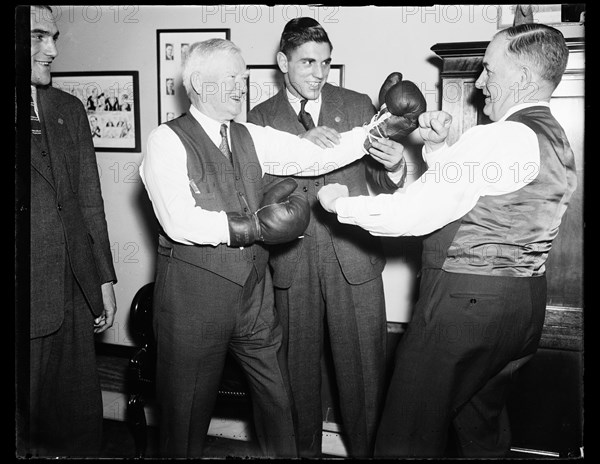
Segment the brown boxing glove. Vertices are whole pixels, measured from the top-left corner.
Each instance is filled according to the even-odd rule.
[[[402,74],[397,71],[388,76],[381,87],[379,95],[381,106],[380,110],[373,118],[367,127],[369,132],[363,146],[367,151],[371,146],[372,140],[379,138],[388,138],[398,142],[405,138],[418,127],[418,118],[426,109],[426,102],[422,93],[416,85],[410,81],[402,80]]]
[[[229,225],[230,239],[230,246],[235,247],[247,246],[257,241],[267,244],[276,244],[290,242],[303,234],[310,220],[310,205],[304,196],[295,192],[298,183],[292,178],[286,178],[270,187],[265,193],[258,209],[253,213],[247,213],[227,212]]]

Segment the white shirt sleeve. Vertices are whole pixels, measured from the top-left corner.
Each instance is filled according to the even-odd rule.
[[[279,176],[320,176],[349,164],[365,155],[363,144],[366,137],[366,131],[364,127],[357,127],[341,134],[341,140],[339,144],[331,148],[323,149],[306,139],[301,138],[296,135],[274,129],[268,126],[264,127],[249,123],[244,123],[251,135],[255,146],[256,152],[264,173]]]
[[[195,201],[190,191],[187,169],[187,158],[186,151],[179,137],[168,126],[162,125],[152,131],[148,139],[147,152],[140,166],[140,175],[149,195],[157,219],[169,237],[178,242],[185,244],[216,245],[229,242],[229,231],[226,213],[209,211],[196,206]]]
[[[216,212],[208,211],[196,206],[195,201],[190,191],[187,169],[187,158],[186,151],[179,137],[167,126],[161,125],[152,131],[148,139],[147,152],[140,167],[140,175],[147,190],[157,219],[169,237],[179,243],[217,245],[221,243],[229,243],[229,231],[227,217],[224,211]],[[342,167],[364,156],[363,144],[365,137],[365,129],[360,127],[342,134],[342,141],[333,148],[323,149],[309,141],[292,134],[270,128],[246,123],[253,140],[264,173],[285,176],[318,176]]]
[[[480,197],[487,195],[501,195],[515,191],[531,182],[539,174],[540,158],[537,135],[524,124],[510,121],[504,121],[470,128],[452,147],[443,147],[427,155],[428,169],[424,174],[405,189],[389,194],[384,194],[373,197],[364,196],[340,198],[334,203],[339,222],[357,225],[369,231],[374,235],[386,236],[423,235],[434,231],[463,216],[474,207]]]

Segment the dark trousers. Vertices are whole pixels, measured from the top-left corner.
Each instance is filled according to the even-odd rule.
[[[266,456],[296,456],[296,448],[287,374],[279,364],[277,355],[281,345],[281,328],[274,312],[272,283],[269,272],[260,280],[256,271],[252,271],[243,287],[213,273],[168,256],[159,255],[154,300],[154,326],[157,339],[157,396],[160,408],[160,452],[163,457],[201,457],[224,366],[226,354],[229,350],[246,373],[251,391],[257,440]]]
[[[407,329],[397,348],[394,370],[377,436],[375,455],[379,457],[443,457],[447,445],[450,426],[456,433],[459,453],[465,457],[505,457],[510,448],[510,429],[505,404],[510,382],[517,371],[536,351],[543,326],[546,302],[546,277],[524,278],[496,277],[450,273],[439,270],[424,270],[422,277],[419,300]]]
[[[30,418],[31,452],[33,456],[95,457],[99,455],[102,439],[102,429],[103,411],[101,391],[95,356],[93,325],[93,316],[74,278],[70,275],[65,291],[64,319],[60,328],[52,334],[30,340]]]
[[[275,289],[276,306],[284,328],[284,343],[287,353],[288,367],[298,423],[299,454],[303,457],[320,457],[322,444],[321,363],[324,339],[324,324],[327,324],[340,403],[343,432],[348,453],[353,457],[372,457],[374,439],[382,401],[385,371],[386,321],[382,276],[360,285],[350,285],[344,277],[329,235],[318,223],[314,235],[305,235],[295,281],[289,289]]]

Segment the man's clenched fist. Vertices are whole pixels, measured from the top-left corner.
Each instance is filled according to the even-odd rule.
[[[318,191],[317,196],[321,204],[325,210],[332,213],[336,213],[335,203],[338,198],[345,197],[349,197],[349,191],[347,186],[335,183],[333,184],[329,184],[324,186]]]
[[[443,146],[448,135],[452,120],[452,116],[448,113],[444,111],[428,111],[421,114],[418,119],[419,125],[419,133],[423,140],[427,152],[433,151]]]

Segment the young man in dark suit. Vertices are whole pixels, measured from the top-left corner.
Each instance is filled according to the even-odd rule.
[[[350,455],[354,457],[370,456],[383,392],[386,340],[386,316],[382,277],[385,261],[379,240],[359,229],[339,224],[323,211],[315,196],[321,186],[337,182],[348,186],[352,195],[368,195],[367,182],[376,192],[392,192],[403,185],[406,172],[402,145],[391,140],[381,139],[371,154],[374,159],[366,157],[328,175],[297,179],[300,189],[311,204],[311,220],[302,240],[271,248],[270,263],[272,267],[277,310],[284,328],[284,345],[287,349],[287,361],[298,420],[297,428],[300,455],[304,457],[320,457],[322,440],[321,363],[325,331],[328,331],[340,400],[343,429]],[[376,112],[369,96],[326,83],[331,63],[332,45],[325,30],[313,18],[297,18],[288,22],[282,33],[277,61],[285,81],[285,88],[268,100],[256,106],[248,115],[248,122],[281,130],[307,138],[322,146],[329,146],[337,139],[338,133],[369,122]]]
[[[30,440],[19,444],[18,451],[35,456],[94,456],[100,452],[103,412],[101,393],[94,352],[94,333],[100,333],[112,326],[116,310],[113,284],[116,280],[110,248],[95,153],[85,110],[78,98],[51,86],[50,66],[57,55],[56,41],[59,33],[50,7],[31,6],[31,23],[31,246],[30,331],[29,359],[30,369]]]

